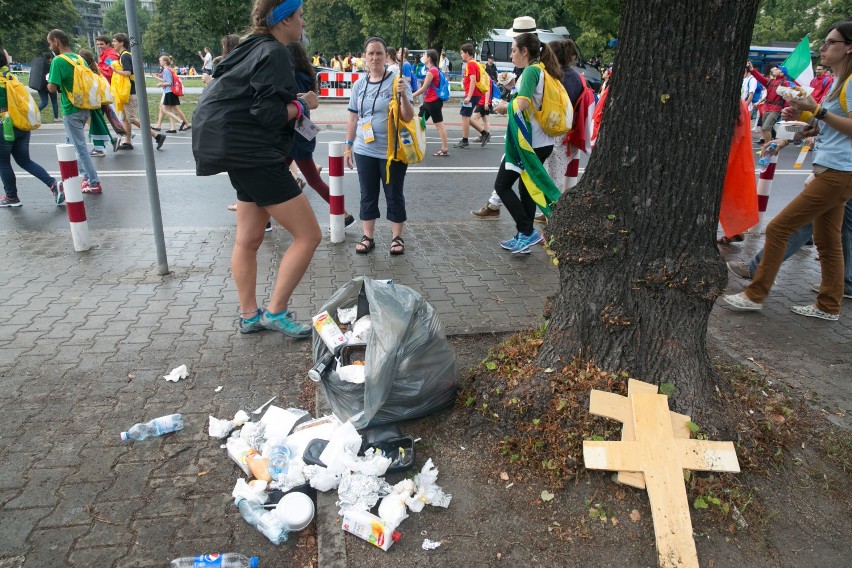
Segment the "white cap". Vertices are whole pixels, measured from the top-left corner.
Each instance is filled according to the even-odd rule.
[[[522,16],[514,19],[512,28],[506,31],[506,36],[515,37],[523,33],[536,33],[536,23],[535,19],[529,16]]]
[[[120,435],[121,440],[127,441],[129,438],[129,433],[127,432],[121,432]]]

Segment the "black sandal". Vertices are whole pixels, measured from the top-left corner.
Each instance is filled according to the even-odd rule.
[[[390,253],[392,255],[405,255],[405,247],[403,239],[398,236],[393,238],[391,242]]]
[[[371,252],[375,247],[375,243],[373,238],[367,237],[366,235],[362,235],[360,242],[356,246],[355,250],[357,254],[367,254]]]

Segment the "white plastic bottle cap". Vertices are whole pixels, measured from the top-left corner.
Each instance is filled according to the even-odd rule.
[[[297,531],[302,530],[308,526],[313,519],[315,510],[313,500],[303,493],[297,492],[292,492],[285,495],[279,502],[276,508],[276,515],[287,523],[291,531]]]
[[[129,439],[129,433],[127,432],[121,432],[120,435],[120,439],[126,441]]]

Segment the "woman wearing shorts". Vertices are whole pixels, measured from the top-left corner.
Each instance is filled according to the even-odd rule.
[[[162,75],[161,82],[157,85],[163,89],[162,106],[162,114],[169,118],[170,128],[166,133],[176,133],[175,121],[181,122],[180,130],[188,130],[186,118],[179,108],[180,102],[180,98],[172,92],[175,71],[171,68],[172,58],[167,55],[162,55],[159,60],[162,70]],[[161,120],[153,129],[159,131],[161,126]]]
[[[304,26],[302,0],[255,0],[252,12],[252,28],[249,35],[216,68],[213,82],[205,89],[196,108],[193,132],[193,149],[198,175],[213,175],[226,171],[237,194],[236,234],[232,257],[232,269],[240,303],[239,332],[252,333],[266,329],[278,331],[289,337],[302,339],[311,336],[311,326],[297,321],[288,304],[292,293],[304,274],[321,239],[321,231],[310,205],[284,162],[293,140],[295,122],[307,109],[318,107],[318,96],[313,92],[297,94],[292,63],[286,44],[300,39]],[[256,296],[257,276],[257,252],[264,238],[264,229],[271,216],[292,235],[292,242],[281,259],[272,293],[265,310],[259,309]]]
[[[444,126],[442,113],[443,101],[438,98],[437,89],[440,83],[440,73],[435,62],[439,58],[437,50],[430,49],[423,55],[423,60],[427,68],[423,83],[419,89],[412,96],[416,97],[425,92],[424,103],[420,108],[419,117],[425,115],[427,119],[431,118],[439,134],[441,142],[441,149],[432,155],[439,157],[449,156],[447,134]]]
[[[367,254],[375,248],[374,235],[376,219],[380,216],[378,204],[380,183],[384,188],[387,206],[387,217],[392,227],[391,255],[402,255],[406,250],[401,236],[406,215],[403,187],[407,164],[400,161],[391,161],[389,168],[389,176],[386,177],[388,143],[388,113],[391,99],[398,96],[401,120],[408,121],[414,117],[409,80],[397,80],[397,92],[393,93],[394,81],[397,75],[385,69],[387,47],[384,39],[373,37],[368,39],[365,47],[368,73],[353,84],[348,108],[350,112],[346,130],[346,143],[352,148],[345,151],[345,163],[351,170],[356,163],[361,193],[360,212],[363,235],[355,250],[359,254]]]

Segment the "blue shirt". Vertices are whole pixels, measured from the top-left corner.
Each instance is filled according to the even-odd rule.
[[[172,72],[167,68],[163,68],[162,79],[163,84],[162,88],[164,93],[172,93],[172,87],[174,80]]]
[[[822,122],[820,128],[814,148],[814,164],[824,166],[836,170],[847,172],[852,171],[852,137],[843,134]],[[828,100],[830,95],[823,99],[822,106],[830,113],[836,114],[844,117],[848,116],[842,109],[839,97]],[[852,85],[847,87],[846,98],[847,109],[852,110]],[[834,89],[839,90],[843,85],[836,81]]]
[[[379,158],[386,158],[388,146],[388,128],[387,123],[389,106],[392,98],[394,78],[395,74],[391,71],[386,71],[384,81],[370,82],[368,74],[360,78],[353,85],[348,106],[349,112],[357,114],[358,120],[353,147],[353,152],[361,155]],[[375,140],[369,143],[365,142],[363,125],[371,123]],[[405,82],[406,97],[410,100],[412,92],[407,82]]]
[[[412,91],[416,91],[419,87],[419,82],[409,61],[405,60],[402,64],[401,69],[402,76],[409,78]]]

